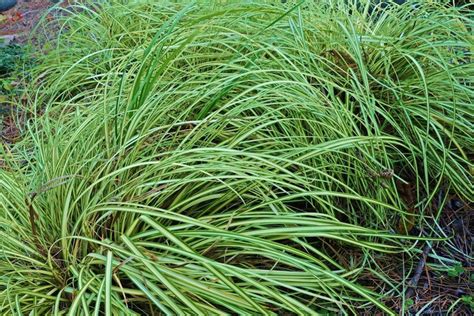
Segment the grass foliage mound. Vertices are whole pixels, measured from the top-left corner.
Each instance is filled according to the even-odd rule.
[[[274,1],[235,1],[185,4],[132,2],[127,4],[115,3],[72,7],[63,22],[59,38],[34,70],[37,80],[31,84],[31,117],[20,143],[0,147],[4,162],[0,175],[0,314],[57,315],[259,314],[336,312],[359,313],[358,307],[374,306],[390,315],[382,296],[403,295],[403,284],[393,284],[373,259],[383,254],[405,252],[409,259],[418,237],[409,235],[410,229],[440,215],[432,206],[441,187],[467,199],[472,198],[473,99],[472,82],[474,71],[469,62],[472,39],[468,23],[457,11],[433,4],[393,6],[380,11],[335,0],[279,4]],[[363,287],[358,280],[362,274],[370,272],[386,282],[384,288]],[[411,199],[404,193],[409,185]]]

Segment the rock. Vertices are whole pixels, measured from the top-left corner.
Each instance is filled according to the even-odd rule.
[[[17,0],[0,0],[0,12],[6,11],[12,8],[17,4]]]
[[[3,47],[5,47],[13,43],[15,39],[15,35],[2,35],[4,36],[0,36],[0,48]]]

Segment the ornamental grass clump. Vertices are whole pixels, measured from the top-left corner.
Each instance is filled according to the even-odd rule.
[[[28,122],[23,140],[12,147],[2,146],[5,167],[0,172],[0,250],[0,310],[2,314],[141,315],[166,314],[276,314],[359,313],[359,306],[374,306],[388,314],[393,313],[382,297],[401,294],[404,286],[391,281],[373,259],[383,254],[405,252],[408,259],[417,237],[409,235],[410,228],[440,214],[431,205],[441,186],[466,199],[472,198],[472,108],[472,65],[466,64],[472,44],[468,20],[455,11],[433,4],[392,7],[370,16],[367,8],[329,1],[276,4],[264,1],[180,4],[113,1],[106,4],[73,5],[65,16],[57,42],[34,70],[37,80],[31,84],[30,109],[35,119]],[[387,284],[384,288],[363,287],[358,280],[361,274],[371,270]],[[401,187],[413,186],[413,200],[406,198]],[[342,248],[350,258],[340,258]]]

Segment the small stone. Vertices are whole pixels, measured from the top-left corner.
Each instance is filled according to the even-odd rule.
[[[3,12],[8,10],[12,8],[17,4],[17,0],[0,0],[0,12]]]
[[[4,36],[0,36],[0,47],[5,47],[13,43],[15,39],[15,35],[2,35]]]
[[[456,211],[462,209],[464,206],[463,202],[458,199],[454,198],[455,199],[450,200],[450,205],[451,209],[455,210]]]

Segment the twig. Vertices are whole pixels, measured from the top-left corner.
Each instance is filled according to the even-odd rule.
[[[406,298],[411,298],[414,294],[420,278],[425,266],[427,257],[432,248],[428,242],[427,242],[423,249],[422,257],[421,257],[414,274],[412,278],[409,283],[409,288],[406,293]]]

